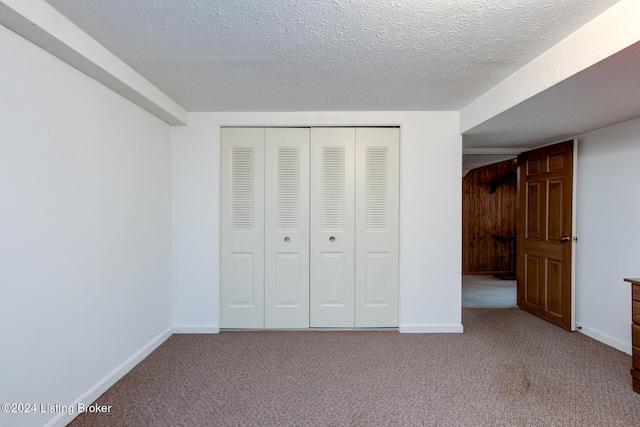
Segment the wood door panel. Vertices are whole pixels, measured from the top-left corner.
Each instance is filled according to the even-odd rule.
[[[564,158],[563,154],[559,153],[561,154],[550,155],[548,158],[548,172],[555,172],[560,171],[560,172],[564,171]]]
[[[523,172],[520,176],[520,209],[524,214],[519,217],[518,250],[518,306],[569,330],[573,325],[571,282],[572,231],[573,149],[573,141],[562,143],[524,153],[519,160]],[[562,240],[565,236],[570,238],[566,241]]]
[[[540,258],[538,257],[527,254],[526,257],[524,276],[526,278],[524,286],[525,286],[525,292],[518,293],[520,295],[524,295],[524,301],[521,303],[532,306],[538,307],[540,303],[540,297],[539,293],[540,285]]]
[[[534,176],[542,172],[543,168],[542,167],[542,163],[540,158],[534,158],[536,159],[531,159],[526,161],[525,163],[526,175],[529,176]]]
[[[546,259],[546,270],[545,297],[546,305],[545,310],[551,314],[560,317],[562,316],[563,302],[563,295],[562,288],[563,290],[562,275],[562,261]]]
[[[527,247],[528,249],[528,254],[550,259],[562,259],[563,252],[561,247],[556,244],[557,242],[552,242],[541,240],[533,240],[528,243]]]
[[[541,229],[542,231],[542,223],[541,210],[543,191],[541,182],[527,183],[527,204],[526,213],[527,217],[526,221],[527,223],[526,230],[528,239],[540,239],[542,236]]]
[[[555,180],[549,180],[548,187],[548,201],[547,240],[551,240],[560,241],[563,234],[562,229],[563,231],[563,181]]]

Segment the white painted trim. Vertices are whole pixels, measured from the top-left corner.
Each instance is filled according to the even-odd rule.
[[[70,407],[77,408],[79,404],[89,405],[99,398],[105,392],[119,380],[123,377],[134,367],[150,354],[172,335],[172,328],[168,328],[134,354],[74,402]],[[44,427],[61,427],[65,426],[78,416],[78,412],[74,410],[72,415],[65,412],[61,413],[47,423]]]
[[[577,242],[573,239],[577,237],[577,206],[578,168],[578,139],[573,139],[573,161],[572,176],[573,180],[572,185],[572,212],[571,253],[571,322],[570,329],[575,332],[576,328],[576,259]]]
[[[173,330],[173,334],[216,334],[220,333],[220,325],[174,325]]]
[[[640,3],[636,0],[622,0],[589,22],[557,44],[498,84],[463,108],[460,112],[460,133],[464,134],[479,125],[566,79],[620,51],[640,41],[640,26],[637,18],[640,14]]]
[[[462,333],[464,328],[462,324],[403,324],[405,325],[400,325],[399,330],[400,333]]]
[[[188,115],[185,109],[90,36],[79,28],[63,15],[43,0],[37,1],[13,0],[0,0],[0,23],[38,46],[154,115],[171,125],[186,125]]]
[[[625,342],[618,339],[596,329],[592,328],[587,325],[582,324],[578,322],[577,327],[579,328],[579,332],[587,336],[612,347],[627,354],[632,355],[632,348],[630,343]]]

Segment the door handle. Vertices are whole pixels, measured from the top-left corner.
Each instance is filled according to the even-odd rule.
[[[290,241],[290,237],[289,236],[285,236],[287,237],[284,237],[284,242],[288,242]]]
[[[333,242],[337,239],[333,236],[330,236],[329,238],[330,242]]]
[[[560,240],[563,243],[571,241],[571,236],[562,236]]]

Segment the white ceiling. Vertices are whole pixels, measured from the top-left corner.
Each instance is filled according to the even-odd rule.
[[[189,111],[257,111],[458,110],[612,5],[616,0],[344,0],[233,0],[223,1],[201,0],[47,0],[56,8]]]
[[[229,0],[46,0],[59,11],[189,111],[444,111],[462,108],[613,5],[619,0]],[[584,87],[608,78],[607,60],[601,69],[587,70],[469,131],[464,136],[464,147],[528,147],[584,130],[581,111],[595,98],[601,101],[606,86],[586,97]],[[586,115],[604,125],[640,115],[640,102],[634,106],[603,120],[601,108],[590,108]],[[622,56],[612,65],[628,78],[638,80],[640,61]],[[619,84],[618,90],[632,103],[639,98]],[[627,54],[640,58],[637,47]]]

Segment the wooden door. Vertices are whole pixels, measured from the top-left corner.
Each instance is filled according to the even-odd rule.
[[[517,292],[518,305],[523,309],[569,330],[574,330],[572,279],[573,178],[573,140],[524,153],[520,159],[519,206]]]
[[[354,228],[355,212],[355,128],[312,128],[311,133],[311,279],[310,300],[310,327],[329,327],[354,328],[354,280],[355,232]]]

